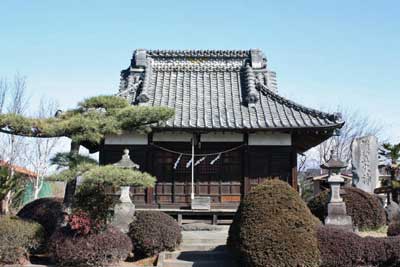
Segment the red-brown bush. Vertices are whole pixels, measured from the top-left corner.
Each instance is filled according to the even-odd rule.
[[[387,236],[396,236],[400,235],[400,221],[396,220],[393,221],[389,224],[387,232]]]
[[[320,227],[317,232],[320,253],[322,262],[320,267],[353,267],[368,266],[391,267],[400,266],[400,252],[399,248],[400,244],[400,237],[377,238],[369,237],[362,238],[354,233],[345,231],[336,228],[326,227]]]
[[[68,219],[68,225],[71,231],[76,234],[81,235],[87,235],[90,233],[96,232],[99,228],[98,224],[93,221],[86,212],[82,211],[76,211],[76,212],[70,215]]]
[[[346,232],[335,228],[325,227],[320,227],[317,232],[318,236],[318,246],[321,254],[322,264],[323,267],[341,267],[345,266],[349,267],[354,266],[358,266],[362,264],[363,250],[361,243],[362,238],[355,234],[350,232]]]
[[[74,235],[66,226],[56,231],[50,239],[49,250],[51,255],[58,266],[104,266],[115,263],[121,260],[125,260],[132,250],[132,243],[128,236],[124,234],[115,228],[109,227],[104,231],[97,233],[93,233],[86,235]]]

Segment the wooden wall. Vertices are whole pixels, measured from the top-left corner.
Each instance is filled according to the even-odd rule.
[[[276,177],[286,181],[293,186],[297,185],[297,180],[291,178],[296,174],[293,169],[296,164],[294,160],[295,151],[292,146],[243,146],[239,149],[222,155],[220,159],[212,166],[210,162],[215,156],[208,157],[195,168],[195,195],[211,196],[213,208],[226,208],[235,207],[243,195],[256,185],[268,178]],[[142,171],[146,171],[156,176],[158,181],[154,189],[146,189],[136,188],[132,189],[133,201],[139,206],[153,207],[178,208],[190,206],[191,178],[191,168],[186,168],[186,163],[190,160],[190,156],[182,157],[177,169],[172,169],[179,155],[164,151],[150,145],[104,145],[100,152],[100,164],[107,164],[115,163],[121,159],[123,149],[129,148],[132,161],[139,164]],[[201,143],[201,147],[196,149],[196,153],[209,153],[218,152],[241,145],[241,143]],[[156,143],[163,147],[186,153],[191,153],[191,147],[189,143],[177,142]]]

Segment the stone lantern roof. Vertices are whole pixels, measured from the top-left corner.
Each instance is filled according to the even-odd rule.
[[[140,167],[139,165],[133,162],[130,158],[129,152],[130,153],[129,149],[124,149],[123,153],[124,153],[120,161],[113,164],[114,166],[122,168],[133,169],[139,169]]]
[[[339,170],[347,167],[347,165],[345,162],[338,160],[336,155],[334,152],[334,150],[332,150],[331,153],[331,157],[328,161],[321,165],[319,166],[323,169],[330,170]]]

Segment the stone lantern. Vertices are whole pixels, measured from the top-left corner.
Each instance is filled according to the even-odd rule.
[[[328,215],[325,219],[325,225],[337,227],[346,230],[351,231],[353,230],[352,217],[348,216],[346,210],[346,206],[343,200],[340,195],[341,184],[344,183],[344,179],[340,173],[341,169],[346,168],[347,165],[343,161],[338,160],[332,149],[331,158],[327,162],[321,165],[321,168],[328,170],[329,177],[328,178],[328,182],[330,185],[331,190],[330,199],[328,206]]]
[[[132,221],[135,211],[135,206],[132,202],[130,196],[130,186],[120,186],[121,194],[118,203],[114,207],[114,215],[111,224],[123,232],[127,233],[129,229],[129,225]],[[130,158],[128,149],[124,149],[123,155],[121,160],[113,165],[117,167],[123,168],[134,169],[139,169],[140,166],[132,161]]]

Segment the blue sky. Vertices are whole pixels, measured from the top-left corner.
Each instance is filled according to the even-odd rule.
[[[83,98],[95,95],[115,93],[118,87],[120,70],[128,66],[133,50],[137,48],[161,49],[238,49],[261,48],[267,56],[269,67],[277,72],[280,94],[308,106],[330,110],[338,106],[359,110],[385,125],[386,134],[392,141],[400,142],[400,113],[399,109],[400,93],[400,1],[233,1],[117,1],[41,1],[1,0],[0,5],[0,77],[11,77],[17,72],[27,75],[29,90],[32,96],[32,106],[36,105],[41,96],[56,99],[64,109],[70,107]]]

